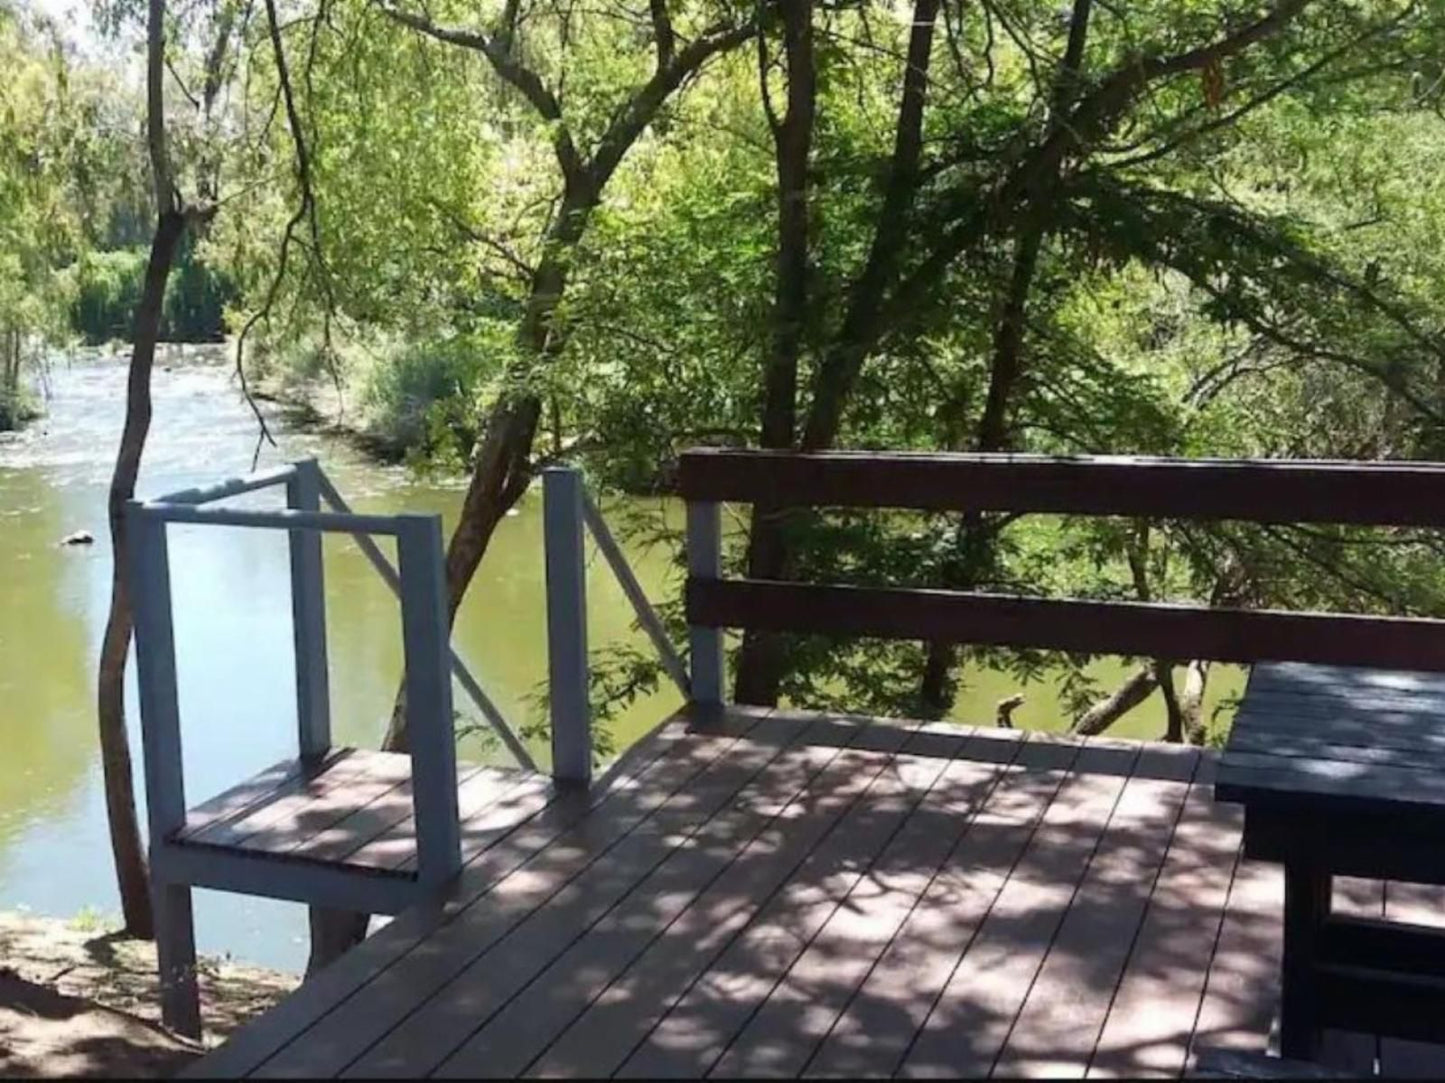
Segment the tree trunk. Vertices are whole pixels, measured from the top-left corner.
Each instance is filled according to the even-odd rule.
[[[774,140],[777,176],[778,242],[771,348],[764,370],[761,437],[764,448],[791,449],[795,440],[798,371],[807,318],[810,196],[809,171],[816,112],[816,71],[813,53],[812,0],[785,0],[782,6],[787,78],[787,106],[781,120],[768,113]],[[786,639],[779,634],[750,630],[744,632],[734,690],[735,701],[769,706],[777,702],[781,670],[774,661],[784,655]],[[786,528],[789,509],[759,501],[752,508],[747,561],[748,575],[757,578],[784,579],[787,565]],[[760,72],[766,104],[766,38],[759,36]]]
[[[1045,231],[1039,219],[1029,220],[1016,244],[1014,266],[996,333],[987,397],[974,442],[975,452],[999,452],[1009,445],[1010,408],[1022,371],[1027,299],[1034,280]],[[982,517],[973,513],[964,515],[955,534],[954,556],[944,564],[940,577],[942,587],[955,590],[972,589],[989,561],[992,550],[992,536],[985,531]],[[942,718],[951,707],[956,691],[952,676],[958,653],[956,644],[945,641],[929,642],[919,689],[919,710],[925,718]]]
[[[125,505],[133,497],[152,414],[150,385],[168,275],[187,224],[180,210],[171,209],[159,215],[145,274],[143,292],[135,317],[124,424],[108,498],[108,510],[113,560],[111,603],[102,643],[97,686],[97,710],[109,830],[126,931],[134,936],[152,939],[154,928],[146,865],[136,813],[131,758],[127,739],[124,695],[125,675],[133,629],[133,613],[126,582],[127,554]]]
[[[1184,686],[1178,698],[1178,706],[1181,718],[1181,728],[1184,739],[1195,746],[1203,746],[1207,735],[1203,715],[1203,701],[1211,666],[1206,660],[1195,660],[1186,666]]]
[[[892,279],[908,233],[908,219],[917,193],[923,118],[939,0],[916,0],[900,99],[893,156],[867,260],[851,290],[842,326],[822,359],[812,385],[812,402],[800,444],[806,450],[824,450],[835,442],[861,360],[874,347],[879,331],[879,315],[888,283]],[[735,698],[742,703],[775,705],[787,666],[784,638],[755,632],[744,634],[735,683]],[[782,580],[789,574],[789,549],[782,515],[760,513],[755,505],[750,531],[748,562],[750,576]],[[794,365],[787,405],[789,447],[796,438],[796,369]],[[779,144],[780,238],[784,235],[785,191],[783,147]],[[783,409],[769,396],[764,407],[764,446],[785,446],[769,443],[769,411]]]
[[[1034,282],[1039,257],[1046,234],[1046,206],[1057,177],[1056,170],[1024,203],[1020,211],[1013,269],[995,335],[987,397],[974,442],[974,451],[987,453],[1005,450],[1009,442],[1010,413],[1022,370],[1027,303]],[[1056,129],[1078,84],[1093,0],[1074,0],[1067,47],[1051,92],[1049,126]],[[929,643],[918,695],[925,717],[943,717],[951,707],[955,692],[951,674],[957,660],[957,646],[944,640]],[[973,534],[972,544],[964,543],[956,549],[975,549],[992,546],[992,538],[982,534],[979,516],[965,516],[960,529],[961,541]],[[954,560],[943,567],[944,587],[964,589],[974,584],[962,581],[965,570]],[[986,564],[987,554],[973,556],[975,568]]]
[[[1070,729],[1071,733],[1082,736],[1094,736],[1104,732],[1124,715],[1146,701],[1157,685],[1157,676],[1153,666],[1144,666],[1137,670],[1111,695],[1101,700],[1076,719]]]

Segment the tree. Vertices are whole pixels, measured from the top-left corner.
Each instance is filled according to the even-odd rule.
[[[447,548],[448,607],[453,620],[498,523],[525,491],[533,474],[532,453],[544,404],[539,385],[563,348],[567,335],[559,315],[575,254],[615,172],[673,95],[713,58],[739,46],[756,32],[752,22],[731,12],[688,12],[699,25],[684,37],[666,3],[653,1],[647,9],[649,45],[655,57],[650,76],[617,101],[589,147],[578,138],[559,92],[527,58],[522,35],[522,4],[509,1],[494,27],[487,29],[444,26],[385,2],[381,10],[398,23],[435,40],[482,54],[499,78],[519,93],[551,133],[552,149],[561,183],[560,198],[547,226],[538,259],[530,271],[526,300],[516,331],[517,357],[484,422],[460,516]],[[390,748],[405,747],[405,713],[397,710],[385,744]],[[565,74],[568,29],[565,21],[559,32],[563,51],[558,63]]]
[[[169,146],[166,114],[167,36],[169,28],[165,0],[148,0],[146,23],[146,132],[156,216],[140,301],[135,312],[124,422],[107,501],[113,567],[110,605],[102,642],[97,681],[97,707],[108,820],[126,931],[135,937],[152,938],[154,926],[144,854],[135,809],[132,770],[125,723],[124,679],[133,631],[133,606],[127,586],[128,547],[125,510],[134,493],[151,419],[151,377],[161,324],[166,287],[177,252],[187,231],[204,226],[215,215],[215,158],[202,155],[199,202],[186,202],[180,193],[178,171]],[[212,45],[206,51],[206,78],[201,99],[195,104],[204,129],[210,126],[239,12],[224,0],[212,18]]]
[[[1027,342],[1039,326],[1029,308],[1060,287],[1053,268],[1079,263],[1097,243],[1076,246],[1082,230],[1098,236],[1097,201],[1074,205],[1067,194],[1074,182],[1159,163],[1185,148],[1228,136],[1232,125],[1278,99],[1319,100],[1315,88],[1377,78],[1387,87],[1427,57],[1421,42],[1439,31],[1438,20],[1418,5],[1380,5],[1362,12],[1339,5],[1284,2],[1260,16],[1206,15],[1190,22],[1114,12],[1088,60],[1091,4],[1078,3],[1061,29],[1036,8],[983,5],[985,84],[939,93],[933,159],[919,167],[905,138],[917,122],[903,107],[926,100],[930,50],[913,51],[929,24],[925,12],[915,12],[895,132],[895,150],[878,198],[874,242],[855,276],[836,330],[817,347],[800,448],[828,448],[842,435],[865,364],[910,351],[910,342],[942,331],[935,305],[967,291],[971,270],[980,270],[994,324],[983,392],[975,397],[976,368],[962,369],[963,384],[943,388],[945,404],[981,402],[971,422],[944,408],[933,446],[995,450],[1018,446],[1018,410],[1028,388],[1030,356],[1050,350]],[[753,702],[775,702],[798,644],[773,636],[749,634],[738,658],[737,696]],[[966,519],[952,527],[936,574],[939,585],[965,586],[990,577],[996,539],[981,520]],[[775,578],[791,574],[781,516],[758,513],[750,531],[750,554],[771,553],[768,562],[749,561],[750,573]],[[917,708],[934,715],[948,710],[954,653],[948,644],[933,644],[919,678]],[[1261,259],[1291,251],[1295,269],[1318,258],[1279,241],[1278,226],[1256,223]],[[1289,271],[1250,287],[1300,312]],[[1129,199],[1170,201],[1170,170],[1156,170],[1152,186],[1131,186]],[[1219,261],[1191,276],[1202,290],[1237,273],[1238,264]],[[1145,225],[1135,216],[1128,227],[1181,255],[1187,246],[1168,242],[1162,219]],[[996,52],[995,23],[1016,49],[1012,80]],[[1225,110],[1220,74],[1231,63],[1238,105]],[[1382,367],[1338,351],[1336,360],[1381,377]],[[1121,159],[1112,140],[1128,127],[1130,140]],[[1078,217],[1066,224],[1057,211],[1077,205]],[[1254,318],[1238,305],[1225,319]],[[956,59],[962,51],[958,34],[948,44]],[[921,205],[916,178],[926,177]],[[1062,41],[1057,52],[1039,40]],[[1197,95],[1185,77],[1197,77]],[[1397,380],[1392,392],[1409,393]]]

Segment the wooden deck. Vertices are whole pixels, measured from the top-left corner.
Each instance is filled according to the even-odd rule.
[[[1275,1013],[1282,892],[1278,868],[1240,860],[1240,810],[1212,800],[1213,757],[1188,748],[730,708],[707,724],[673,721],[633,750],[589,793],[555,793],[538,776],[473,775],[463,809],[467,867],[445,903],[414,907],[191,1069],[190,1076],[659,1076],[814,1075],[1180,1076],[1209,1047],[1265,1050]],[[1331,1059],[1367,1070],[1378,1056],[1386,1073],[1438,1075],[1445,1059],[1435,1047],[1332,1034]],[[1337,886],[1341,907],[1445,924],[1440,891],[1346,880]],[[331,847],[338,825],[365,819],[370,837],[349,854],[380,853],[398,828],[353,808],[297,848]]]
[[[340,747],[313,763],[288,758],[188,812],[185,825],[171,840],[188,848],[208,847],[373,872],[378,875],[414,879],[417,859],[410,756]],[[467,821],[516,788],[526,792],[545,788],[545,779],[533,774],[462,763],[457,769],[459,813]]]

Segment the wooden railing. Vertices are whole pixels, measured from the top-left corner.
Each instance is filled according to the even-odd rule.
[[[868,507],[932,511],[1037,513],[1433,528],[1445,527],[1445,464],[920,454],[800,453],[699,450],[682,455],[679,491],[688,504],[689,558],[686,609],[691,632],[694,700],[722,702],[722,628],[745,628],[796,633],[947,641],[984,645],[1236,662],[1291,661],[1445,672],[1445,620],[1219,608],[1194,605],[1050,599],[961,591],[782,582],[721,576],[720,503],[765,503],[771,507]]]

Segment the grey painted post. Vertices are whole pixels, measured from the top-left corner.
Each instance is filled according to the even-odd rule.
[[[451,879],[461,867],[455,746],[449,660],[449,638],[440,516],[404,515],[398,517],[397,547],[401,586],[406,701],[420,882],[435,887]]]
[[[294,529],[289,532],[290,565],[299,747],[302,757],[320,757],[329,750],[331,741],[322,536],[319,531]],[[296,473],[287,481],[287,505],[292,509],[316,512],[320,510],[320,470],[315,458],[294,463]]]
[[[710,706],[722,705],[724,698],[724,655],[722,629],[689,624],[689,639],[691,674],[690,684],[693,702]],[[687,506],[687,555],[689,576],[702,579],[716,579],[721,577],[721,508],[717,502],[690,502]]]
[[[127,508],[129,584],[134,614],[138,682],[149,826],[153,846],[184,825],[186,809],[182,757],[166,524],[132,502]]]
[[[580,471],[558,467],[543,471],[544,525],[549,685],[554,779],[559,783],[587,785],[591,780],[592,756],[587,637],[583,486]]]
[[[133,608],[150,842],[153,852],[184,824],[186,814],[166,525],[131,501],[127,508],[128,586]],[[190,887],[160,882],[152,875],[152,892],[155,911],[163,1022],[178,1033],[198,1038],[201,1030]]]
[[[174,1032],[195,1040],[202,1037],[202,1028],[197,980],[192,890],[188,885],[153,881],[152,889],[162,1016],[163,1023]]]

